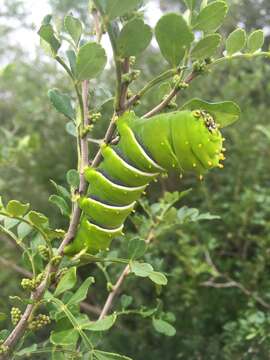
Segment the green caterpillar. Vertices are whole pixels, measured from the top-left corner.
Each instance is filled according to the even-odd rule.
[[[214,167],[223,167],[220,161],[224,159],[223,152],[223,138],[214,119],[207,113],[203,111],[191,111],[187,110],[154,116],[150,119],[137,118],[133,112],[128,112],[118,119],[117,128],[120,138],[116,145],[102,145],[103,162],[96,169],[88,167],[85,171],[85,176],[89,184],[88,195],[79,199],[79,205],[83,212],[81,223],[74,241],[65,248],[65,253],[71,255],[79,252],[84,249],[89,253],[95,253],[108,248],[113,238],[121,235],[124,221],[133,210],[137,199],[142,195],[149,183],[161,174],[177,171],[180,175],[186,171],[195,172],[201,179],[205,172]]]

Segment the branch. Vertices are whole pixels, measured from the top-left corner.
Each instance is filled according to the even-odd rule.
[[[181,88],[179,87],[179,83],[177,83],[170,93],[169,93],[163,101],[151,110],[144,115],[143,118],[149,118],[159,113],[165,108],[166,108],[173,98],[180,92]],[[190,74],[184,81],[184,83],[188,84],[199,74],[193,71]]]
[[[150,81],[136,94],[129,99],[126,104],[125,107],[127,109],[134,105],[134,104],[152,88],[158,84],[174,76],[175,75],[179,74],[180,71],[184,69],[182,68],[178,68],[176,69],[170,69],[162,73]]]
[[[226,274],[221,273],[217,268],[212,259],[208,250],[205,250],[205,258],[208,265],[213,269],[216,274],[217,275],[213,277],[209,279],[209,280],[202,283],[200,285],[205,287],[222,288],[230,288],[234,287],[240,289],[246,296],[251,297],[258,303],[262,306],[267,309],[270,309],[270,304],[266,302],[259,296],[248,289],[242,284],[236,281]],[[218,283],[215,281],[217,276],[225,279],[227,282],[222,283]]]
[[[48,286],[51,273],[57,270],[50,262],[45,269],[45,278],[37,288],[36,290],[31,293],[31,297],[32,303],[27,306],[24,313],[16,326],[7,338],[4,343],[9,349],[9,353],[15,347],[17,343],[23,335],[27,328],[29,318],[32,314],[37,302],[41,300]],[[63,240],[58,249],[58,254],[62,256],[65,247],[75,236],[80,220],[81,210],[75,201],[68,230]],[[82,95],[83,109],[81,109],[83,116],[83,121],[82,128],[86,127],[89,123],[88,116],[88,81],[84,81],[82,85]],[[80,174],[83,174],[84,167],[88,165],[88,145],[87,136],[82,137],[79,133],[79,139],[81,150],[81,155]],[[86,190],[87,184],[84,176],[80,176],[80,180],[79,189],[80,193],[84,193]],[[7,355],[1,355],[0,359],[5,359]]]
[[[130,266],[128,263],[120,275],[116,283],[113,287],[113,289],[109,294],[106,300],[99,317],[99,320],[105,317],[108,313],[112,306],[114,300],[118,294],[123,283],[125,279],[128,275],[130,272]],[[151,229],[146,240],[146,243],[149,244],[152,240],[154,238],[154,234],[153,227],[151,227]]]
[[[33,274],[27,270],[19,266],[11,261],[6,259],[2,257],[0,257],[0,263],[4,266],[10,269],[12,269],[16,271],[18,273],[28,278],[32,278],[33,276]]]

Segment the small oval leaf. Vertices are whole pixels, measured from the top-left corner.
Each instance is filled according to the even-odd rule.
[[[81,47],[79,50],[76,63],[76,76],[78,80],[85,80],[95,78],[104,68],[106,64],[107,60],[105,51],[102,46],[97,43],[93,42],[89,42]]]
[[[227,4],[223,1],[214,1],[208,5],[203,8],[196,19],[196,21],[194,27],[196,30],[200,30],[206,32],[215,32],[222,24],[225,17],[227,13],[228,8]]]
[[[69,96],[65,94],[63,94],[57,89],[52,89],[48,91],[48,96],[52,104],[58,112],[59,112],[64,115],[71,120],[74,120],[75,116],[75,112],[71,104],[71,101]]]
[[[181,15],[174,13],[164,15],[158,22],[155,31],[156,38],[163,56],[172,66],[178,66],[184,55],[185,49],[189,47],[193,40],[194,36],[183,17]]]
[[[203,110],[208,112],[214,117],[216,121],[220,126],[222,128],[232,124],[239,119],[241,111],[238,105],[231,101],[212,103],[207,102],[200,99],[193,99],[183,105],[182,109],[197,110]]]
[[[124,57],[132,56],[136,56],[145,50],[150,43],[152,38],[152,32],[151,27],[147,25],[140,19],[135,18],[127,23],[125,25],[122,29],[118,38],[117,43],[119,54]]]
[[[71,15],[67,15],[64,19],[64,25],[66,30],[69,34],[75,43],[77,46],[79,42],[82,34],[82,24],[80,20],[76,18]]]
[[[24,204],[19,201],[15,200],[12,200],[8,202],[6,209],[9,215],[17,217],[21,217],[21,216],[25,215],[25,214],[29,208],[29,204]]]
[[[221,41],[221,36],[218,34],[212,34],[206,36],[197,43],[193,49],[191,53],[191,56],[196,59],[205,59],[210,57],[214,55],[220,45]]]
[[[250,53],[253,53],[261,49],[264,43],[264,32],[261,30],[257,30],[253,32],[252,32],[248,38],[247,45],[248,49]]]
[[[226,46],[227,54],[230,56],[238,52],[239,52],[245,47],[246,43],[246,33],[244,29],[240,29],[240,28],[235,30],[231,33],[226,41]]]

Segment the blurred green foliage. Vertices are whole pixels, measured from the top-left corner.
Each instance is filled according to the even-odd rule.
[[[165,290],[156,289],[164,316],[177,330],[175,337],[166,337],[154,331],[151,322],[135,318],[127,320],[123,317],[120,324],[105,341],[104,346],[128,355],[138,360],[158,359],[221,360],[265,360],[270,358],[269,318],[270,300],[270,237],[269,233],[270,223],[270,152],[269,123],[270,63],[259,59],[254,63],[233,61],[194,82],[178,100],[181,105],[189,98],[202,96],[206,100],[236,100],[242,109],[242,118],[237,125],[226,130],[228,158],[224,170],[212,173],[201,183],[190,177],[185,177],[180,184],[182,189],[194,188],[180,203],[222,217],[218,220],[194,222],[181,220],[176,227],[170,225],[178,214],[170,212],[164,226],[151,244],[145,260],[167,274],[169,281]],[[55,224],[62,225],[62,217],[49,204],[47,200],[53,189],[49,179],[65,186],[65,173],[75,165],[75,144],[72,137],[64,131],[65,125],[63,118],[52,109],[47,97],[47,89],[58,86],[63,92],[69,91],[69,86],[61,72],[38,55],[33,60],[20,48],[13,49],[16,59],[10,55],[12,49],[5,47],[1,36],[1,59],[8,55],[11,59],[10,64],[2,68],[0,76],[0,193],[7,197],[31,202],[32,207],[49,215]],[[249,29],[268,25],[270,10],[268,1],[240,0],[235,1],[227,21],[227,32],[238,23],[244,24]],[[135,306],[146,305],[156,307],[154,285],[147,281],[130,278],[124,285],[124,294],[132,296]],[[0,277],[1,294],[0,299],[1,312],[8,312],[7,298],[9,294],[18,294],[18,275],[12,268],[8,269],[0,263],[2,269]],[[20,2],[8,0],[5,14],[1,16],[1,34],[10,33],[9,18],[15,18],[23,29],[25,25],[22,19]],[[153,49],[137,64],[147,78],[159,72],[162,61]],[[80,269],[80,275],[83,279],[91,274],[101,279],[90,296],[90,303],[100,305],[105,297],[104,286],[100,273],[93,273],[95,268],[90,265]],[[179,181],[175,179],[168,181],[162,179],[159,184],[154,184],[147,194],[151,203],[155,202],[168,190],[179,190]],[[71,9],[82,14],[87,7],[85,1],[68,1],[50,0],[52,6],[60,15]],[[149,224],[146,219],[143,209],[128,224],[129,233],[139,233],[141,237]],[[0,237],[2,252],[5,258],[18,264],[19,253],[1,233]],[[157,102],[157,96],[162,97],[162,87],[151,92],[148,97],[138,108],[139,114]],[[160,1],[161,9],[166,10],[178,5],[178,1]],[[101,102],[103,91],[109,92],[114,80],[108,77],[108,88],[99,90]],[[106,120],[99,125],[99,137],[104,133]],[[157,210],[158,202],[148,210],[154,214]],[[117,268],[110,272],[113,280],[118,273]],[[118,253],[126,253],[124,243]],[[149,206],[145,200],[144,206]]]

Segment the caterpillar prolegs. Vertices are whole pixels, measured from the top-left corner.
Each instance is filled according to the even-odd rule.
[[[150,119],[140,119],[132,112],[127,112],[117,120],[117,128],[120,138],[116,145],[102,145],[102,152],[103,160],[96,169],[88,167],[85,171],[85,177],[89,184],[87,196],[80,198],[79,203],[83,213],[77,234],[72,243],[65,248],[65,253],[71,255],[84,249],[89,253],[95,253],[108,248],[112,239],[121,235],[124,221],[133,210],[136,202],[151,181],[155,179],[161,174],[176,171],[180,174],[186,171],[195,172],[200,178],[208,170],[215,167],[223,167],[220,161],[224,159],[222,151],[223,138],[214,119],[207,113],[203,111],[190,111],[186,110],[154,116]]]

